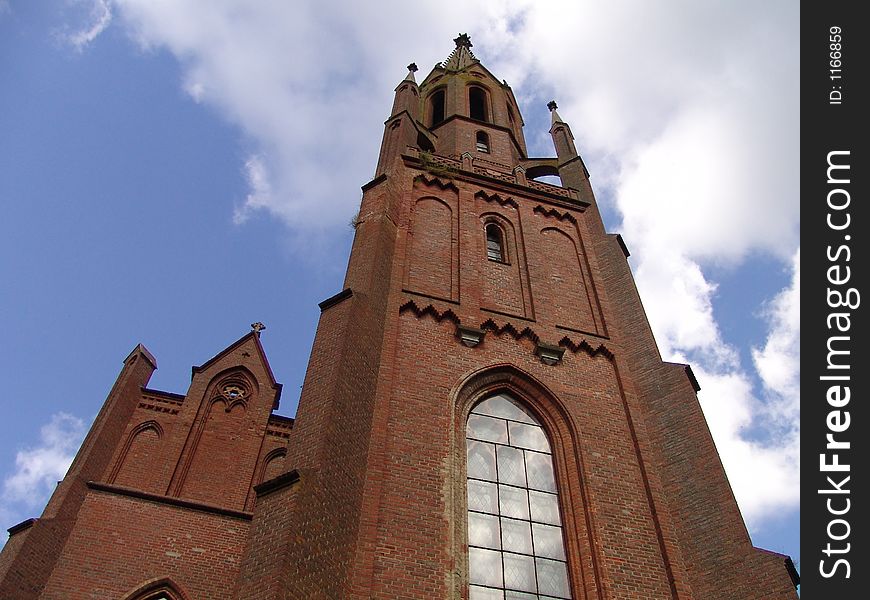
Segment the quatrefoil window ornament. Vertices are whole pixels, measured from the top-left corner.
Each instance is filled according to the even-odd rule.
[[[236,383],[225,383],[221,389],[221,395],[231,401],[247,398],[248,393],[247,389]]]

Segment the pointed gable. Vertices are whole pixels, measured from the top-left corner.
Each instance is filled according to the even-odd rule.
[[[260,341],[259,332],[251,331],[201,365],[192,367],[191,376],[193,380],[197,375],[212,371],[216,373],[234,367],[241,367],[253,372],[261,371],[266,377],[269,387],[274,390],[273,411],[278,408],[282,387],[276,380],[264,350]]]

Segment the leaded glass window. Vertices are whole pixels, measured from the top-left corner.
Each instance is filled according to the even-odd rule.
[[[466,423],[469,569],[470,600],[539,600],[570,599],[565,548],[549,441],[539,422],[518,402],[507,394],[498,394],[476,405]]]

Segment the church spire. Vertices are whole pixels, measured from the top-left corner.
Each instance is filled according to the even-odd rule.
[[[405,147],[411,145],[419,145],[418,140],[419,136],[416,124],[420,119],[420,91],[414,75],[418,68],[416,64],[412,62],[407,66],[408,74],[396,87],[393,105],[389,119],[387,119],[376,175],[380,175],[387,171],[393,160],[404,151]]]
[[[407,111],[413,120],[419,118],[419,89],[414,74],[418,69],[417,65],[412,62],[407,66],[408,72],[407,76],[399,83],[395,90],[396,94],[394,100],[391,116],[395,116],[403,111]]]

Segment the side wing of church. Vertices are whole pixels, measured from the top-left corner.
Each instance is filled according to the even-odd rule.
[[[260,326],[194,370],[185,396],[148,388],[157,360],[141,345],[132,351],[77,456],[40,517],[14,526],[0,557],[0,598],[162,600],[424,599],[509,600],[794,599],[797,575],[789,557],[753,547],[697,399],[698,384],[687,365],[663,362],[636,290],[622,237],[605,232],[586,169],[569,127],[550,102],[555,158],[528,157],[519,107],[511,89],[481,65],[464,33],[452,53],[417,84],[414,64],[397,87],[373,180],[365,185],[343,291],[319,304],[322,311],[295,420],[273,414],[281,394],[260,342]],[[557,175],[561,186],[537,180]]]

